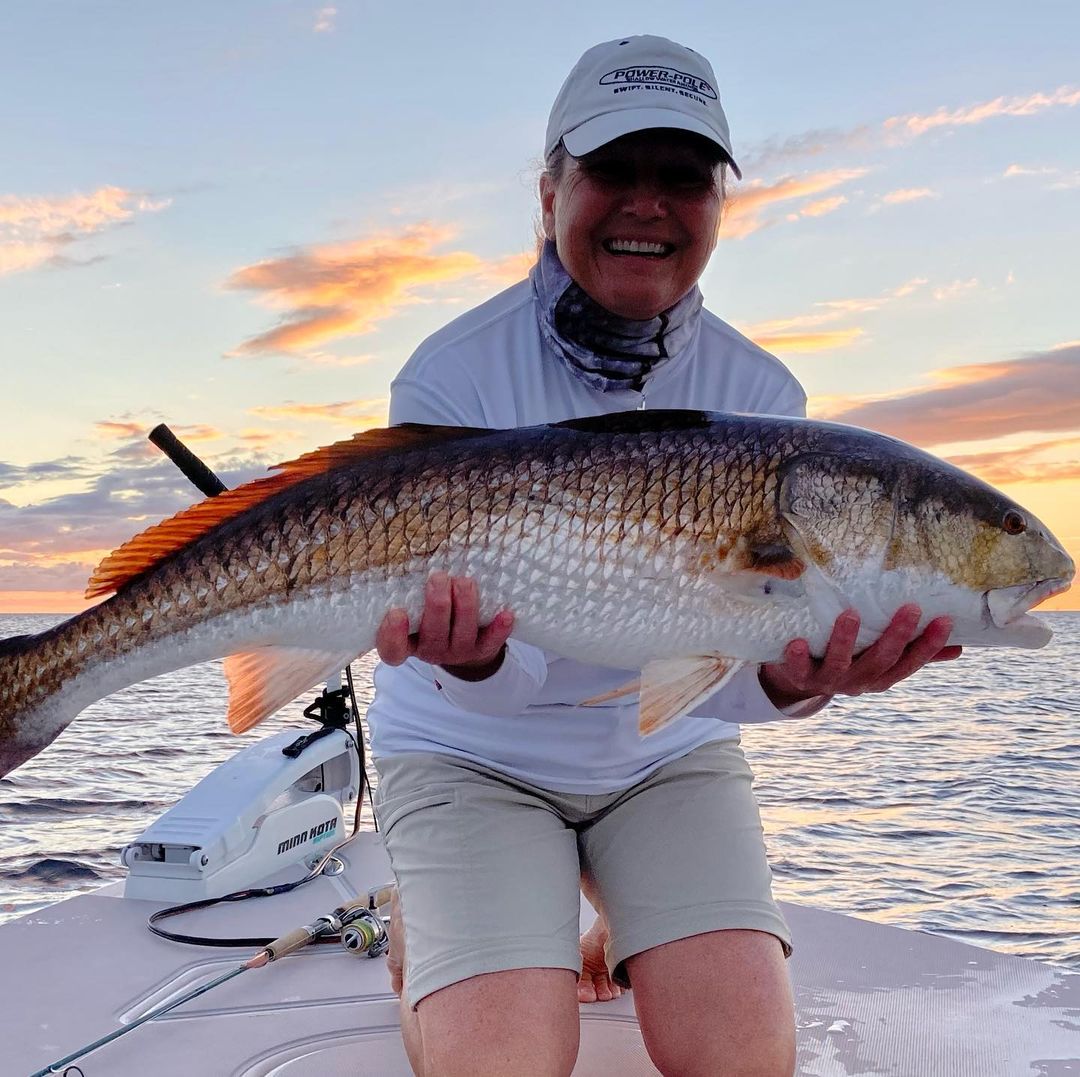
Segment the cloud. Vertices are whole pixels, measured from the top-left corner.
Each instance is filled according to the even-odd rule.
[[[935,300],[942,301],[947,301],[955,299],[978,288],[979,282],[977,278],[972,278],[967,280],[958,280],[937,288],[932,293]]]
[[[105,456],[69,456],[17,465],[0,460],[0,486],[38,494],[36,501],[20,506],[0,497],[0,610],[75,610],[85,605],[80,597],[91,571],[103,556],[149,526],[199,500],[200,496],[176,467],[146,441],[142,427],[119,419],[98,424],[106,441],[128,439],[127,444]],[[206,461],[229,488],[265,473],[278,460],[300,455],[281,446],[297,437],[293,432],[250,428],[234,437],[245,448],[239,453],[208,455]],[[284,405],[279,416],[321,419],[356,429],[386,422],[386,399],[323,405]],[[210,427],[175,427],[187,442],[221,435]],[[68,491],[52,497],[40,496],[40,490],[56,489],[59,483]],[[337,430],[321,439],[322,444],[340,438]],[[319,442],[305,435],[307,447]]]
[[[486,268],[480,257],[465,251],[438,252],[434,249],[452,239],[453,230],[423,222],[396,233],[382,233],[355,242],[315,246],[241,268],[228,277],[225,287],[257,293],[263,305],[286,311],[279,326],[242,342],[230,355],[255,356],[277,352],[301,356],[338,337],[367,333],[406,304],[418,302],[417,290],[478,274]]]
[[[1006,485],[1012,483],[1052,482],[1080,480],[1080,436],[1039,443],[1018,449],[949,456],[949,460],[956,465],[974,473],[993,485]],[[1067,459],[1046,459],[1047,454],[1060,453],[1064,450],[1073,454]]]
[[[98,559],[153,522],[177,512],[200,496],[171,462],[149,446],[152,455],[129,460],[110,455],[107,459],[71,458],[36,462],[21,467],[0,463],[0,474],[28,483],[36,479],[64,480],[79,485],[80,489],[19,506],[0,499],[0,562],[14,562],[15,567],[53,567],[60,563],[96,564]],[[214,468],[228,487],[265,473],[270,461],[249,455],[238,459],[215,459]],[[35,589],[37,585],[21,588],[9,582],[12,589]]]
[[[0,591],[82,591],[95,565],[91,562],[74,562],[56,565],[0,565]]]
[[[1063,86],[1054,91],[1034,93],[1026,96],[1000,97],[988,101],[950,109],[943,106],[928,114],[909,114],[890,117],[876,125],[861,125],[854,128],[815,130],[781,140],[773,138],[761,143],[739,158],[745,175],[754,175],[776,168],[790,167],[792,161],[857,150],[865,153],[879,146],[895,148],[934,130],[974,125],[1004,116],[1021,117],[1036,115],[1052,108],[1074,107],[1080,103],[1080,87]],[[1030,174],[1018,171],[1009,175]],[[1080,174],[1072,184],[1080,183]]]
[[[781,140],[769,139],[752,148],[750,152],[739,156],[742,171],[748,175],[760,173],[776,165],[782,166],[794,159],[824,155],[836,150],[871,145],[877,132],[865,125],[850,130],[834,129],[818,129]]]
[[[902,204],[923,199],[940,197],[937,193],[928,188],[902,188],[891,191],[882,196],[882,203],[889,205]]]
[[[820,331],[820,327],[832,324],[852,315],[874,312],[893,301],[911,294],[926,283],[925,278],[914,278],[893,289],[887,289],[874,297],[858,297],[821,301],[814,304],[815,312],[739,326],[740,330],[762,347],[775,351],[807,353],[842,348],[852,345],[865,335],[863,329],[857,327]]]
[[[108,185],[88,194],[73,194],[65,196],[0,196],[0,274],[30,270],[45,265],[61,266],[84,265],[100,260],[100,256],[81,260],[72,258],[62,253],[68,246],[88,237],[130,222],[137,213],[157,212],[171,204],[171,199],[154,199],[144,194]]]
[[[537,251],[533,249],[510,255],[487,265],[481,273],[484,281],[503,286],[508,286],[524,279],[537,261]]]
[[[934,373],[935,385],[885,397],[817,398],[812,404],[816,416],[881,431],[920,445],[928,446],[986,440],[1023,433],[1055,433],[1080,429],[1080,344],[1011,361],[953,367]]]
[[[802,217],[816,217],[827,215],[848,202],[847,196],[838,195],[808,203],[798,211]]]
[[[772,183],[756,180],[740,185],[727,201],[721,228],[721,237],[741,239],[776,221],[765,218],[765,213],[773,205],[820,194],[865,175],[869,169],[863,168],[829,170],[796,177],[786,176]]]
[[[817,332],[762,334],[751,337],[757,344],[769,351],[789,353],[809,353],[835,350],[850,346],[864,336],[864,329],[854,328]]]
[[[1060,177],[1045,185],[1046,190],[1070,190],[1080,186],[1080,171],[1066,172],[1062,168],[1044,166],[1032,167],[1015,164],[1010,164],[1002,174],[1002,178],[1029,177]]]
[[[121,439],[127,439],[144,436],[147,430],[144,424],[136,422],[100,421],[94,424],[95,431],[103,437]]]
[[[1004,116],[1018,117],[1035,115],[1048,109],[1058,107],[1074,107],[1080,104],[1080,88],[1063,86],[1049,93],[1038,92],[1022,97],[1010,97],[1000,96],[992,100],[954,109],[939,108],[932,113],[923,115],[913,114],[892,117],[884,121],[883,128],[888,133],[917,137],[935,129],[951,127],[969,126]]]
[[[324,6],[316,13],[315,22],[313,29],[315,33],[325,33],[333,31],[335,27],[335,20],[339,10],[333,6]]]
[[[324,404],[287,402],[281,405],[261,406],[249,409],[251,414],[270,419],[287,419],[322,420],[349,426],[355,430],[387,424],[388,398],[375,398],[363,400],[344,401]]]
[[[1052,175],[1057,174],[1060,170],[1055,168],[1043,167],[1028,167],[1015,164],[1010,164],[1003,173],[1003,178],[1010,178],[1018,176]]]

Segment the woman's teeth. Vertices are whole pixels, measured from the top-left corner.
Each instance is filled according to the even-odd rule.
[[[618,254],[635,254],[640,255],[663,256],[674,250],[673,245],[659,242],[616,239],[604,241],[604,247],[609,253]]]

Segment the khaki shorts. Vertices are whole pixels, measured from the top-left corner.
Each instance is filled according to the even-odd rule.
[[[505,776],[469,761],[438,753],[408,753],[380,759],[376,812],[397,882],[406,937],[405,994],[411,1007],[434,991],[479,974],[522,968],[564,968],[579,972],[579,887],[582,873],[590,877],[611,930],[606,959],[616,981],[629,987],[624,961],[646,949],[705,932],[726,929],[754,929],[775,935],[790,955],[790,932],[772,896],[758,807],[751,791],[752,773],[736,740],[706,744],[628,789],[603,795],[559,794]]]

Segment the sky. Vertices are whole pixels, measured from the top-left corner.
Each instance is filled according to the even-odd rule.
[[[231,484],[385,419],[390,380],[420,341],[444,323],[524,276],[535,248],[536,186],[548,109],[567,71],[589,45],[623,35],[657,32],[690,46],[713,61],[744,181],[733,185],[717,249],[700,283],[708,307],[787,363],[808,390],[810,414],[898,435],[983,476],[1041,518],[1077,558],[1080,553],[1080,79],[1080,6],[1072,1],[855,3],[550,2],[481,4],[190,0],[183,4],[14,0],[4,6],[0,75],[0,612],[77,612],[90,571],[115,546],[199,496],[145,438],[164,421]],[[1077,588],[1049,607],[1080,607]]]

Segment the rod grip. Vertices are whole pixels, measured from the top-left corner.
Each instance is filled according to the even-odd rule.
[[[214,497],[228,489],[208,466],[180,441],[167,425],[162,423],[148,433],[148,439],[163,452],[206,497]]]
[[[312,941],[313,935],[309,927],[301,927],[291,931],[270,943],[265,949],[269,955],[271,961],[277,960],[305,946]]]

